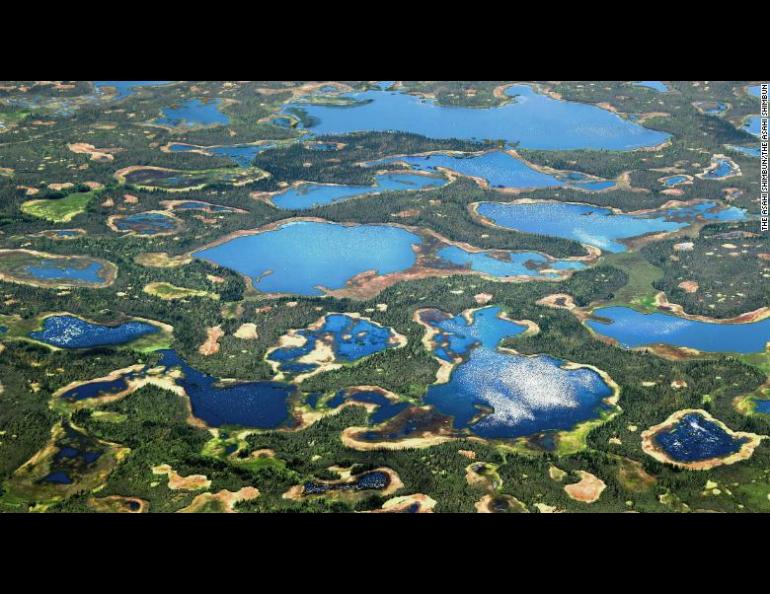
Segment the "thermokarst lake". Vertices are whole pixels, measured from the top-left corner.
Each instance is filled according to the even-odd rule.
[[[713,323],[686,319],[667,314],[657,313],[645,314],[628,307],[613,306],[615,307],[601,307],[593,311],[592,318],[586,322],[589,328],[600,334],[617,340],[622,347],[631,348],[656,344],[664,344],[695,349],[706,352],[726,352],[749,353],[763,352],[770,341],[770,318],[758,322],[734,324]]]
[[[588,204],[547,201],[526,201],[509,203],[483,202],[478,205],[476,212],[498,226],[525,232],[560,237],[595,246],[607,252],[623,252],[628,248],[621,241],[651,233],[672,232],[686,227],[698,217],[711,221],[732,221],[744,219],[745,211],[735,207],[720,208],[715,202],[703,202],[698,204],[640,214],[616,213],[609,209]]]
[[[374,270],[380,275],[406,270],[415,263],[416,255],[412,247],[422,242],[420,237],[404,229],[381,225],[347,226],[329,223],[299,221],[282,225],[274,229],[234,238],[219,245],[196,252],[194,256],[234,270],[251,278],[255,288],[268,293],[291,293],[305,295],[323,295],[322,288],[337,289],[344,287],[348,280],[363,272]]]
[[[199,99],[191,99],[177,106],[166,107],[162,109],[162,115],[153,122],[158,125],[173,127],[187,127],[221,125],[228,124],[230,120],[228,116],[220,111],[221,99],[216,99],[203,101]]]
[[[41,330],[30,333],[30,337],[54,346],[71,349],[118,345],[130,342],[142,336],[159,332],[159,327],[147,323],[135,321],[128,322],[115,326],[109,326],[93,323],[71,315],[56,315],[45,318]]]
[[[327,347],[332,350],[335,361],[346,362],[353,362],[367,356],[398,344],[397,339],[393,331],[369,320],[342,314],[331,314],[324,317],[321,323],[316,324],[306,329],[294,331],[291,336],[292,346],[280,346],[268,354],[268,359],[279,363],[278,367],[281,371],[291,373],[306,373],[318,368],[319,363],[307,357],[317,349],[323,352]]]
[[[648,129],[597,106],[554,99],[538,92],[528,85],[515,84],[507,88],[505,93],[512,101],[499,107],[485,109],[441,106],[431,100],[399,92],[373,90],[342,95],[354,103],[344,106],[296,102],[289,105],[286,109],[300,109],[308,115],[313,123],[307,130],[317,135],[345,134],[360,131],[395,131],[419,134],[430,138],[485,139],[502,140],[509,143],[518,143],[522,148],[552,150],[585,149],[630,150],[659,145],[669,139],[669,134]]]
[[[441,186],[445,184],[447,180],[440,177],[403,173],[389,173],[377,175],[374,186],[339,185],[329,184],[305,183],[273,196],[271,201],[277,207],[283,209],[303,210],[355,197],[390,191],[406,191]]]
[[[607,180],[593,179],[578,172],[566,172],[558,176],[538,171],[522,160],[505,151],[491,151],[481,154],[465,155],[444,153],[391,157],[368,163],[369,167],[381,167],[397,163],[405,163],[412,169],[430,172],[435,172],[442,168],[454,171],[462,175],[483,179],[493,188],[532,189],[567,186],[588,191],[599,191],[613,187],[615,183]]]
[[[524,356],[499,349],[498,344],[504,338],[524,332],[524,326],[500,317],[500,307],[493,306],[474,311],[470,322],[467,315],[450,316],[436,310],[422,311],[421,320],[436,329],[437,333],[433,338],[434,354],[444,361],[462,360],[452,371],[448,382],[431,385],[423,401],[434,406],[440,413],[452,416],[455,429],[469,429],[474,434],[488,438],[513,438],[541,432],[570,429],[580,422],[598,417],[602,410],[610,409],[604,402],[614,391],[594,369],[570,365],[565,361],[546,355]]]

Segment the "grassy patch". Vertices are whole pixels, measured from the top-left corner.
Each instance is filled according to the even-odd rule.
[[[89,192],[84,192],[72,193],[61,199],[43,199],[31,200],[24,202],[21,206],[21,210],[26,214],[47,220],[56,223],[70,222],[77,215],[83,213],[96,193],[93,191]]]
[[[219,295],[212,292],[181,287],[165,282],[154,282],[145,286],[143,290],[146,293],[164,300],[172,300],[183,299],[193,297],[203,297],[215,300],[219,300]]]

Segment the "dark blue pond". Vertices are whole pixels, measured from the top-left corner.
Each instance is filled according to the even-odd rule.
[[[299,363],[297,360],[311,352],[316,346],[318,339],[331,344],[337,361],[352,362],[385,349],[391,345],[391,339],[394,335],[390,329],[363,319],[359,319],[343,314],[327,315],[322,327],[316,330],[305,329],[297,331],[298,335],[303,336],[306,340],[305,344],[299,347],[284,347],[272,351],[268,357],[272,361],[280,362],[279,370],[291,373],[306,372],[315,369],[318,365]]]
[[[585,323],[595,332],[616,339],[622,347],[630,348],[655,344],[665,344],[691,348],[706,352],[735,352],[744,353],[763,352],[770,339],[770,319],[751,323],[735,324],[723,324],[684,319],[671,315],[660,313],[645,314],[626,307],[615,306],[598,308],[593,313],[598,319],[590,319]]]
[[[760,399],[755,399],[754,402],[755,406],[754,411],[765,414],[770,414],[770,400]]]
[[[694,462],[727,456],[740,450],[742,445],[748,439],[733,437],[717,424],[698,413],[691,413],[684,416],[670,429],[659,432],[654,436],[654,440],[665,452],[671,459],[681,462]]]
[[[327,407],[332,408],[337,408],[347,400],[358,402],[374,404],[379,407],[369,416],[369,422],[374,425],[382,423],[394,417],[399,413],[411,406],[409,402],[393,402],[381,393],[377,391],[367,390],[353,391],[341,390],[335,394],[335,396],[327,402]]]
[[[255,288],[267,292],[321,295],[320,286],[335,290],[344,287],[347,281],[356,275],[373,269],[382,275],[411,268],[416,258],[412,246],[422,241],[419,236],[401,228],[378,225],[347,226],[321,222],[293,222],[270,231],[236,238],[217,246],[194,253],[195,257],[207,260],[232,269],[251,278]]]
[[[390,482],[390,477],[386,473],[379,471],[364,472],[353,481],[346,483],[329,484],[310,481],[304,484],[304,493],[308,495],[321,494],[331,491],[350,490],[358,491],[365,490],[380,490],[386,488]]]
[[[343,95],[357,102],[351,106],[315,105],[308,103],[293,103],[287,109],[303,109],[316,122],[308,129],[315,134],[344,134],[361,131],[395,131],[415,133],[431,138],[445,138],[501,140],[511,143],[519,143],[522,148],[553,150],[587,149],[629,150],[660,144],[669,138],[667,134],[647,129],[613,113],[593,105],[557,100],[536,92],[528,85],[512,85],[505,93],[514,100],[503,106],[483,109],[463,107],[441,106],[432,101],[404,93],[375,90]]]
[[[57,484],[72,484],[72,480],[68,473],[64,471],[55,471],[50,473],[41,480],[45,482]]]
[[[124,323],[118,326],[110,326],[95,324],[74,316],[63,315],[47,317],[44,321],[42,330],[30,333],[31,338],[62,348],[88,348],[104,346],[125,344],[145,335],[159,332],[159,327],[150,324],[134,321]]]
[[[257,428],[275,428],[289,421],[288,399],[295,392],[295,388],[289,384],[267,381],[236,383],[223,386],[218,385],[218,380],[191,367],[173,350],[165,350],[161,352],[160,364],[169,367],[180,367],[184,376],[176,382],[184,388],[190,399],[193,414],[204,421],[210,426],[234,425]]]
[[[34,266],[32,265],[26,267],[25,272],[38,279],[55,280],[77,280],[95,283],[100,283],[104,281],[99,274],[103,271],[103,265],[98,262],[92,262],[85,266],[78,267],[66,264],[64,260],[42,260],[39,265]]]
[[[77,401],[93,398],[97,398],[119,393],[129,388],[126,380],[138,376],[138,373],[128,373],[114,380],[110,380],[90,382],[76,387],[62,393],[61,398],[66,400]]]
[[[549,201],[507,203],[485,202],[478,205],[478,213],[500,226],[523,232],[561,237],[592,245],[609,252],[621,252],[627,249],[620,240],[657,232],[671,232],[686,227],[698,216],[707,220],[724,221],[740,220],[745,218],[745,211],[734,207],[718,209],[715,202],[706,202],[639,215],[624,213],[616,214],[610,209],[584,204]]]
[[[122,99],[132,94],[137,87],[148,87],[165,85],[173,81],[93,81],[95,86],[99,92],[103,92],[104,87],[112,87],[116,89],[116,99]]]
[[[428,187],[436,187],[446,184],[446,179],[431,176],[401,173],[376,175],[374,186],[338,185],[308,183],[297,186],[274,196],[272,200],[277,207],[283,209],[307,209],[360,196],[389,191],[402,191],[417,190]]]
[[[162,109],[162,117],[156,119],[155,123],[161,125],[173,127],[183,127],[206,126],[227,124],[231,121],[228,116],[221,112],[219,108],[221,103],[221,99],[216,99],[208,101],[204,101],[197,99],[191,99],[176,107],[167,107]]]
[[[173,218],[158,212],[143,212],[120,217],[116,217],[112,223],[119,231],[131,231],[141,235],[153,235],[172,231],[176,228],[177,224]]]

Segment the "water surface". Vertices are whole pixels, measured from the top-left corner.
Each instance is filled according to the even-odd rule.
[[[483,109],[463,107],[441,106],[432,101],[404,93],[374,90],[344,95],[358,103],[345,107],[296,103],[287,107],[303,109],[315,122],[308,130],[318,135],[344,134],[361,131],[398,131],[418,134],[431,138],[449,138],[487,140],[502,140],[509,143],[518,143],[523,148],[553,150],[588,149],[628,150],[657,145],[668,139],[668,134],[647,129],[608,111],[592,105],[559,100],[537,93],[528,85],[513,85],[505,91],[514,100],[504,106]]]
[[[560,237],[595,246],[610,252],[622,252],[628,248],[618,240],[636,237],[650,233],[671,232],[686,227],[698,216],[708,220],[728,221],[744,219],[746,212],[734,207],[718,210],[715,202],[707,202],[640,215],[624,214],[614,214],[611,209],[584,204],[545,201],[507,203],[485,202],[478,205],[478,213],[500,226],[523,232]]]
[[[278,208],[300,210],[316,207],[356,197],[389,191],[402,191],[417,190],[429,187],[437,187],[446,184],[445,178],[404,173],[377,174],[374,186],[342,185],[336,185],[313,183],[305,183],[273,196],[272,201]]]
[[[653,438],[657,445],[662,448],[671,459],[680,462],[695,462],[728,456],[739,451],[746,438],[738,438],[732,436],[716,423],[697,413],[690,413],[680,418],[672,428],[657,433]]]
[[[134,321],[124,323],[117,326],[109,326],[93,323],[71,315],[57,315],[45,318],[42,330],[29,333],[31,338],[59,347],[76,349],[125,344],[143,336],[159,332],[159,327],[142,322]]]
[[[586,323],[590,328],[600,334],[616,339],[622,347],[631,348],[655,344],[665,344],[696,349],[705,352],[729,352],[748,353],[763,352],[770,339],[770,319],[744,324],[723,324],[684,319],[672,315],[660,313],[645,314],[628,307],[614,306],[595,309],[593,315],[602,319],[589,319]]]
[[[194,256],[232,269],[251,278],[254,287],[262,291],[274,293],[293,293],[305,295],[322,295],[321,287],[332,289],[343,288],[348,280],[360,273],[373,270],[382,275],[408,269],[415,263],[416,256],[411,246],[422,243],[420,237],[404,229],[380,225],[345,226],[340,224],[301,221],[286,224],[276,229],[252,235],[238,237],[217,246],[196,252]]]
[[[178,106],[174,107],[166,107],[162,109],[162,116],[154,121],[156,124],[173,127],[183,127],[206,126],[227,124],[231,121],[228,116],[220,111],[221,99],[216,99],[207,101],[203,101],[199,99],[190,99]]]

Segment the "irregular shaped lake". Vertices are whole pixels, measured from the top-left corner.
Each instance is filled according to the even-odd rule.
[[[553,150],[587,149],[629,150],[661,144],[669,138],[668,134],[647,129],[597,106],[554,99],[538,93],[526,85],[511,85],[505,93],[514,99],[506,105],[486,109],[444,106],[413,95],[377,90],[341,95],[356,102],[350,106],[321,105],[306,103],[293,103],[287,109],[303,109],[314,123],[308,130],[316,134],[345,134],[360,131],[398,131],[418,134],[431,138],[487,139],[518,143],[522,148]]]
[[[585,264],[579,261],[561,260],[551,261],[542,254],[534,252],[507,252],[505,258],[498,258],[484,252],[468,252],[456,246],[449,246],[439,250],[437,255],[441,258],[456,265],[467,267],[473,270],[497,277],[527,276],[549,278],[554,278],[559,276],[558,270],[577,270],[585,268]]]
[[[443,153],[384,158],[367,164],[372,167],[379,167],[400,162],[408,164],[411,168],[423,171],[436,171],[440,168],[450,169],[462,175],[484,179],[492,187],[499,188],[534,189],[546,187],[557,187],[567,185],[581,189],[595,191],[615,186],[614,182],[603,180],[592,180],[578,173],[566,174],[559,177],[538,171],[523,161],[504,151],[493,151],[478,155],[456,156]]]
[[[667,92],[669,89],[667,85],[661,81],[638,81],[633,83],[634,85],[651,89],[658,92]]]
[[[708,220],[728,221],[744,219],[746,212],[733,206],[719,210],[713,201],[637,215],[624,213],[616,214],[610,209],[584,204],[549,201],[533,201],[509,203],[485,202],[478,204],[477,213],[500,226],[522,232],[553,236],[571,239],[611,252],[626,252],[626,246],[618,241],[651,233],[670,232],[686,227],[698,216]]]
[[[325,346],[331,347],[336,361],[352,362],[390,347],[397,343],[396,337],[392,330],[370,321],[343,314],[331,314],[326,316],[320,326],[293,332],[295,336],[305,340],[301,346],[290,346],[277,348],[268,354],[268,359],[280,363],[279,370],[291,373],[305,373],[317,369],[318,363],[302,360],[319,347],[319,341]]]
[[[142,212],[134,214],[122,216],[115,216],[110,219],[110,225],[116,230],[122,232],[132,232],[138,235],[148,236],[162,234],[167,234],[173,232],[177,229],[177,219],[160,212]]]
[[[580,422],[594,418],[607,407],[603,401],[614,392],[594,370],[586,368],[567,369],[565,361],[545,355],[524,356],[495,349],[502,338],[523,332],[522,327],[510,321],[499,318],[500,308],[490,307],[474,312],[472,324],[463,315],[431,321],[423,316],[422,320],[438,328],[441,332],[434,340],[436,356],[449,362],[459,355],[470,354],[452,372],[448,383],[431,385],[423,401],[433,405],[440,413],[452,416],[454,426],[459,429],[466,428],[480,436],[488,438],[511,438],[547,431],[570,429]]]
[[[374,270],[381,275],[406,270],[415,263],[416,256],[412,246],[422,243],[420,237],[404,229],[381,225],[344,226],[339,224],[301,221],[289,223],[268,231],[237,237],[217,246],[196,252],[194,256],[234,270],[251,278],[255,288],[269,293],[293,293],[305,295],[320,295],[324,293],[319,287],[338,289],[344,287],[347,281],[362,272]]]
[[[288,399],[295,391],[293,385],[269,381],[243,382],[221,385],[218,380],[191,367],[174,350],[165,350],[161,352],[160,365],[180,368],[184,376],[176,382],[184,388],[190,400],[193,414],[204,421],[211,427],[218,427],[224,425],[234,425],[256,428],[275,428],[289,421]]]
[[[60,260],[42,260],[39,265],[30,265],[25,268],[25,272],[35,278],[45,280],[72,280],[83,281],[87,283],[99,283],[103,282],[102,273],[104,266],[98,262],[90,262],[82,267],[67,265],[65,260]]]
[[[45,318],[42,330],[33,332],[28,335],[32,338],[58,347],[74,349],[116,345],[128,343],[142,336],[159,332],[160,329],[156,326],[142,322],[132,321],[116,326],[109,326],[92,323],[77,317],[69,315],[58,315]]]
[[[595,309],[593,315],[602,319],[590,319],[585,323],[597,333],[617,340],[621,346],[628,348],[657,344],[664,344],[695,349],[706,352],[729,352],[746,353],[763,352],[770,341],[770,318],[758,322],[738,324],[723,324],[689,320],[662,313],[644,314],[628,307],[614,306]]]
[[[255,156],[260,153],[273,147],[275,145],[256,145],[246,144],[226,146],[205,147],[176,143],[170,145],[171,152],[188,152],[194,150],[200,150],[229,158],[239,166],[244,167],[250,166]]]
[[[105,88],[114,88],[116,91],[116,99],[122,99],[132,94],[137,87],[146,87],[161,86],[174,81],[93,81],[98,92],[103,92]]]
[[[185,127],[206,126],[227,124],[230,122],[230,118],[220,111],[221,99],[216,99],[208,101],[202,101],[198,99],[191,99],[176,107],[167,107],[162,109],[162,117],[156,119],[154,123],[160,125],[174,127]]]
[[[356,197],[389,191],[398,191],[417,190],[429,187],[437,187],[446,184],[446,180],[442,178],[424,175],[397,173],[376,175],[375,186],[336,185],[312,183],[305,183],[273,196],[272,201],[278,208],[299,210],[311,208]]]

